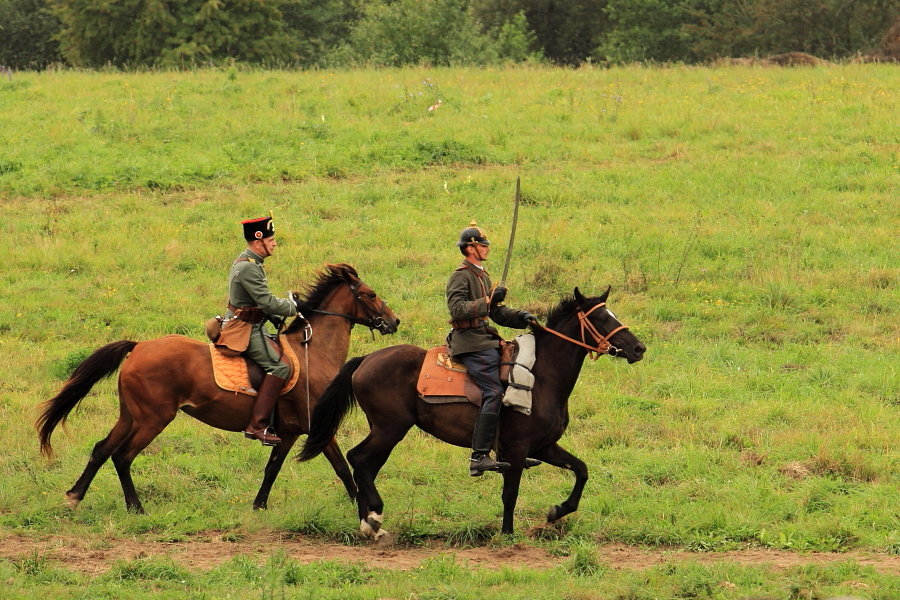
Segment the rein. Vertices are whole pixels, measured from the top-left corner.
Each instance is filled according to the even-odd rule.
[[[604,354],[609,354],[612,356],[617,356],[621,350],[611,344],[610,340],[616,333],[629,328],[622,324],[605,336],[599,333],[594,325],[588,318],[591,313],[598,308],[605,306],[605,302],[600,302],[586,312],[580,309],[578,310],[577,315],[580,323],[581,335],[581,342],[552,329],[545,327],[543,329],[563,339],[588,350],[588,356],[593,360],[595,360]],[[594,347],[585,342],[586,337],[585,331],[593,338]]]
[[[357,292],[360,287],[348,284],[354,296],[355,306],[363,305],[365,312],[369,315],[368,319],[361,318],[351,314],[339,313],[318,309],[313,309],[308,312],[344,318],[351,322],[351,329],[354,324],[363,324],[373,331],[385,323],[383,316],[387,304],[383,300],[377,313],[373,314]],[[311,325],[307,322],[304,332],[305,336],[301,343],[305,350],[304,354],[306,378],[306,386],[307,428],[311,431],[311,416],[309,370],[309,344],[313,333]]]

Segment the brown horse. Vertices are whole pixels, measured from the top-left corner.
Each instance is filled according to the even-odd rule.
[[[85,470],[66,495],[71,506],[78,506],[100,466],[111,456],[124,492],[126,507],[133,512],[144,512],[132,481],[130,470],[132,461],[175,417],[179,409],[210,426],[239,433],[249,420],[254,398],[247,395],[223,390],[215,383],[208,344],[182,336],[170,335],[141,343],[125,340],[112,343],[97,350],[77,367],[58,395],[45,403],[37,424],[43,454],[52,455],[50,439],[55,427],[62,422],[97,382],[121,368],[119,379],[120,416],[108,436],[95,445]],[[264,509],[272,486],[289,451],[300,435],[308,432],[310,408],[346,360],[353,324],[362,324],[383,334],[394,333],[400,321],[371,288],[361,281],[352,265],[328,265],[307,289],[306,300],[298,307],[307,320],[295,317],[283,334],[299,359],[301,371],[299,380],[290,392],[278,399],[279,431],[283,443],[273,447],[259,492],[254,501],[254,509]],[[335,441],[324,444],[324,452],[352,498],[357,492],[349,468]]]
[[[585,356],[597,357],[605,353],[634,362],[641,360],[646,348],[605,306],[609,289],[600,297],[586,298],[575,288],[574,297],[563,300],[548,316],[547,326],[534,332],[536,349],[531,415],[526,415],[504,406],[501,414],[497,456],[512,465],[503,475],[503,533],[513,533],[513,514],[527,457],[575,472],[575,486],[566,500],[550,509],[547,520],[553,522],[577,509],[588,475],[586,464],[557,444],[569,422],[568,400],[579,375]],[[383,502],[373,482],[394,447],[414,424],[445,442],[462,447],[470,446],[478,409],[470,403],[428,404],[417,393],[416,384],[426,351],[410,344],[385,348],[348,362],[321,397],[314,411],[310,432],[299,460],[308,460],[327,448],[342,420],[356,401],[366,414],[370,427],[369,435],[347,454],[358,488],[357,501],[362,533],[377,539],[383,535]],[[458,467],[462,470],[465,462],[461,459]]]

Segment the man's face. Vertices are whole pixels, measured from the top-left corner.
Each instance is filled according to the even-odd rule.
[[[472,249],[470,255],[480,261],[484,261],[487,260],[490,250],[490,246],[476,243],[473,243],[468,247]]]
[[[254,249],[258,254],[264,258],[271,256],[274,252],[274,249],[278,246],[274,236],[268,237],[260,240],[256,240],[255,243],[256,248]]]

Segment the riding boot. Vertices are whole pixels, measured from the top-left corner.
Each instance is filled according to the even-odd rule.
[[[470,459],[469,472],[471,476],[481,476],[486,471],[494,471],[503,472],[510,467],[510,463],[493,460],[489,454],[497,433],[499,415],[494,413],[480,413],[476,422],[472,444],[473,451]]]
[[[259,390],[253,407],[251,420],[244,432],[245,438],[258,440],[265,446],[273,446],[279,444],[282,440],[273,432],[269,433],[269,420],[286,379],[267,374],[264,378]]]

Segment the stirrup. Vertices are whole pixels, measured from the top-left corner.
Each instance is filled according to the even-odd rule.
[[[475,477],[482,476],[485,471],[494,471],[502,473],[506,471],[510,467],[510,463],[493,460],[489,455],[485,454],[477,458],[474,457],[470,458],[469,475]]]
[[[282,440],[274,432],[269,434],[269,428],[268,427],[255,431],[245,430],[243,431],[245,438],[259,440],[263,446],[274,446],[280,444]]]

